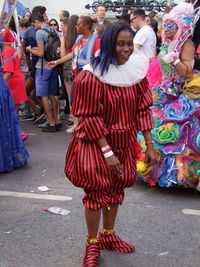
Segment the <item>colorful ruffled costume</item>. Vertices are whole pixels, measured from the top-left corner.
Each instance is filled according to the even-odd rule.
[[[200,185],[200,109],[200,92],[199,88],[190,86],[193,84],[188,83],[186,87],[182,86],[183,90],[179,90],[180,86],[180,83],[184,84],[184,82],[179,75],[173,64],[167,63],[162,58],[167,54],[168,48],[168,44],[163,44],[159,56],[159,60],[163,75],[161,84],[159,84],[153,88],[154,105],[152,107],[154,119],[154,130],[152,130],[152,138],[153,138],[158,157],[158,161],[156,165],[151,168],[147,168],[144,164],[142,155],[138,164],[138,170],[144,180],[149,182],[150,185],[154,185],[157,183],[162,187],[168,187],[176,185],[186,187],[194,187],[198,188]],[[139,135],[140,142],[145,150],[145,143],[142,137]],[[200,74],[195,74],[197,79]]]
[[[170,13],[166,14],[163,19],[163,24],[171,22],[175,22],[178,28],[172,40],[167,39],[163,32],[163,41],[158,58],[162,73],[162,78],[161,82],[157,82],[152,89],[154,101],[152,108],[154,120],[154,130],[152,130],[152,134],[157,154],[157,163],[153,167],[149,167],[144,164],[144,154],[142,154],[137,165],[137,169],[142,178],[152,186],[158,183],[162,187],[180,186],[200,189],[200,74],[193,74],[192,78],[189,82],[184,80],[179,74],[173,64],[174,60],[174,56],[179,57],[182,45],[186,42],[190,42],[189,39],[193,25],[194,17],[194,10],[192,4],[182,3],[172,9]],[[140,142],[145,150],[145,144],[143,138],[139,135]]]

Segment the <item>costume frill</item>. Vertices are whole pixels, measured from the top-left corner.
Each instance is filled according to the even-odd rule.
[[[20,167],[26,164],[28,157],[28,153],[25,147],[22,139],[19,121],[16,109],[12,95],[9,88],[2,75],[2,69],[0,65],[0,172],[9,172],[16,168]]]
[[[142,179],[146,181],[152,186],[157,184],[162,187],[168,187],[175,186],[188,187],[200,189],[200,105],[200,76],[198,73],[192,75],[192,79],[190,81],[186,81],[180,77],[173,64],[166,63],[163,58],[168,52],[168,44],[161,45],[161,51],[158,58],[163,75],[162,78],[161,83],[158,83],[152,88],[153,92],[154,103],[152,107],[155,128],[152,131],[152,138],[153,138],[157,154],[157,164],[150,168],[144,164],[144,154],[142,154],[137,164],[137,168]],[[138,135],[139,141],[145,151],[145,143],[142,136]]]
[[[141,147],[136,138],[136,130],[148,130],[153,128],[153,120],[150,108],[152,104],[152,95],[145,77],[144,65],[145,63],[141,58],[137,59],[131,57],[128,62],[123,65],[119,66],[110,65],[108,71],[105,75],[101,76],[99,68],[94,69],[89,65],[84,68],[76,78],[74,96],[72,107],[72,111],[75,116],[79,118],[79,122],[71,141],[66,156],[65,172],[68,178],[75,186],[83,188],[85,192],[85,196],[83,200],[84,205],[88,208],[96,210],[104,207],[110,204],[122,204],[124,196],[124,189],[133,185],[135,181],[136,173],[136,159],[141,151]],[[104,157],[96,141],[101,138],[105,138],[116,156],[122,164],[123,173],[120,175],[110,170],[107,165]]]

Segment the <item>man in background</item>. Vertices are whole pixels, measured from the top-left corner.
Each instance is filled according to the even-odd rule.
[[[135,36],[133,41],[134,43],[134,52],[137,53],[141,53],[147,57],[149,59],[155,56],[156,54],[156,41],[157,43],[156,35],[152,28],[148,25],[147,25],[145,12],[141,9],[136,9],[131,12],[130,18],[131,22],[131,23],[134,28],[138,30]]]
[[[106,7],[104,5],[100,4],[99,4],[96,9],[97,23],[96,22],[93,26],[95,29],[95,26],[100,25],[102,24],[106,26],[111,23],[109,20],[105,19],[106,15]]]
[[[42,128],[42,132],[55,132],[59,130],[58,121],[58,109],[57,102],[55,96],[57,95],[58,85],[58,72],[56,67],[50,70],[47,67],[47,62],[44,56],[45,54],[45,45],[49,37],[49,33],[50,29],[48,24],[46,24],[46,20],[42,14],[38,12],[38,13],[34,14],[32,19],[37,30],[36,35],[36,39],[37,45],[35,48],[27,47],[26,50],[32,54],[39,57],[38,61],[36,65],[36,74],[35,78],[36,88],[36,95],[42,98],[43,107],[46,114],[48,120],[48,124]]]
[[[65,21],[63,22],[68,22],[68,21],[70,14],[67,10],[61,10],[59,14],[59,18],[60,22]]]

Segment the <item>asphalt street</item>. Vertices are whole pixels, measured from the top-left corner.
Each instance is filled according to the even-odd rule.
[[[77,267],[81,266],[85,248],[86,230],[84,219],[84,211],[81,199],[83,195],[82,189],[76,188],[66,179],[63,171],[66,151],[71,135],[66,133],[64,126],[61,132],[53,133],[43,133],[29,121],[22,123],[23,129],[30,135],[26,142],[26,146],[30,154],[29,162],[26,167],[18,169],[11,173],[0,174],[0,267]],[[188,189],[166,189],[155,187],[149,187],[142,181],[138,179],[135,186],[126,190],[124,205],[120,207],[116,228],[117,233],[124,239],[135,245],[135,252],[130,254],[123,254],[107,251],[100,254],[100,267],[200,267],[200,233],[199,229],[200,223],[200,194],[194,190]],[[43,207],[59,206],[72,212],[65,216],[52,214],[43,210]],[[47,193],[40,192],[37,187],[45,185],[51,190]],[[194,210],[194,215],[184,213],[185,208]]]

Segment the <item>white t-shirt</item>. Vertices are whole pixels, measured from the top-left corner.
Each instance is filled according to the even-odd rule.
[[[157,40],[156,39],[156,35],[151,27],[147,25],[144,25],[136,34],[133,40],[134,44],[138,44],[142,46],[139,49],[139,51],[135,51],[136,53],[138,52],[143,54],[149,58],[151,58],[155,56],[156,50],[156,44]]]

